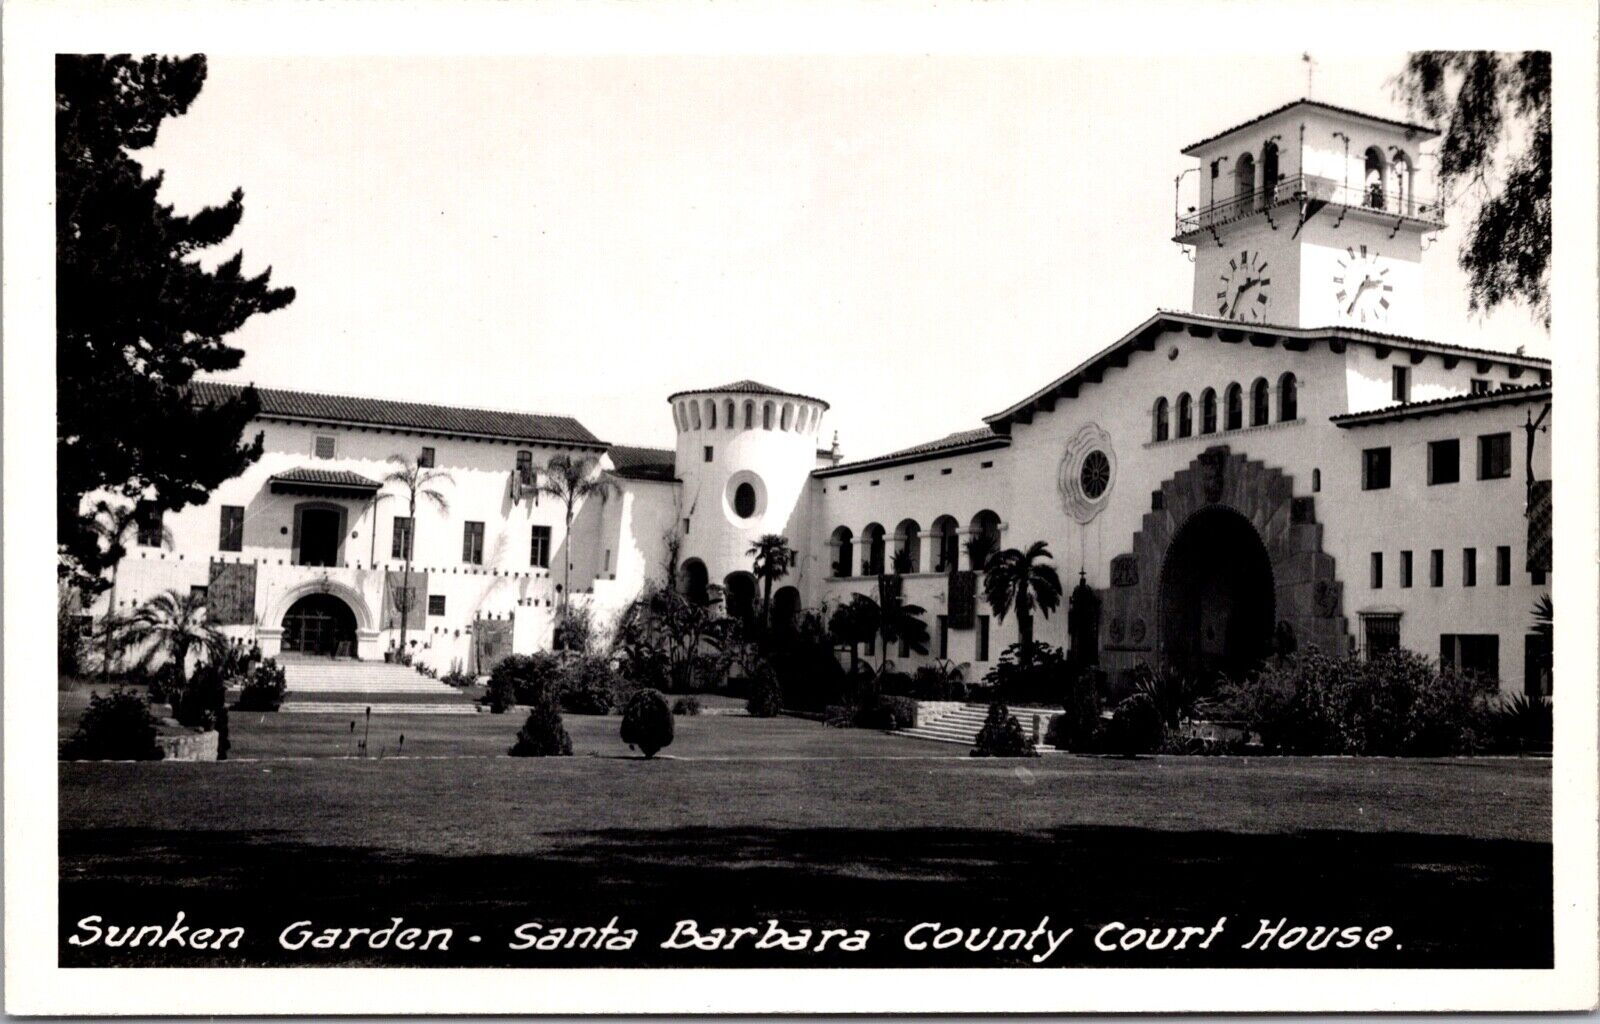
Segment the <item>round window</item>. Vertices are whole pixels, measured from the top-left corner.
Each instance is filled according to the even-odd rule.
[[[738,484],[733,497],[733,507],[736,515],[742,519],[747,519],[754,515],[757,507],[757,496],[754,487],[748,482]]]
[[[1097,500],[1104,494],[1109,483],[1111,471],[1109,460],[1103,451],[1095,450],[1085,456],[1080,469],[1080,484],[1083,494],[1091,500]]]

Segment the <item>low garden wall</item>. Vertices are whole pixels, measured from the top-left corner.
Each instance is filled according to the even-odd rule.
[[[218,759],[218,746],[219,734],[214,729],[202,732],[156,736],[156,741],[163,752],[163,760],[172,761],[214,761]]]

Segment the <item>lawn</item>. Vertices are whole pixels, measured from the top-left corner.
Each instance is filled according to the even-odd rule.
[[[579,757],[541,760],[500,757],[522,716],[374,718],[373,751],[389,750],[404,730],[406,757],[353,759],[348,720],[315,716],[234,715],[234,762],[60,765],[63,964],[274,964],[836,966],[997,966],[1029,963],[1027,952],[907,951],[901,937],[915,923],[1033,929],[1042,919],[1077,930],[1047,962],[1057,966],[1549,966],[1551,959],[1550,773],[1548,761],[1235,758],[1104,759],[1058,756],[1018,763],[966,758],[962,749],[795,720],[710,716],[682,720],[668,759],[634,759],[616,737],[618,718],[567,717]],[[678,921],[765,928],[770,917],[791,929],[869,929],[867,952],[755,950],[747,944],[720,953],[660,948]],[[213,926],[242,925],[247,937],[237,952],[66,945],[76,920],[95,913],[116,924],[170,923],[176,909]],[[326,927],[379,927],[396,915],[419,927],[456,929],[448,952],[282,950],[278,932],[298,919]],[[1297,924],[1394,928],[1394,939],[1377,950],[1240,950],[1261,917]],[[1100,953],[1090,939],[1102,923],[1211,927],[1223,915],[1230,923],[1208,951]],[[640,935],[631,951],[509,949],[517,925],[604,926],[613,916]]]

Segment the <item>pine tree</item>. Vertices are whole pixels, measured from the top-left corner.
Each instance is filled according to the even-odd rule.
[[[240,473],[261,454],[260,437],[245,441],[243,431],[259,407],[253,390],[211,406],[193,402],[187,387],[197,372],[236,369],[244,352],[223,342],[252,316],[280,309],[294,300],[294,289],[269,287],[270,270],[253,277],[243,276],[241,252],[206,270],[197,257],[227,239],[243,215],[242,192],[236,190],[226,203],[183,216],[157,200],[162,174],[146,175],[132,154],[154,144],[161,123],[190,109],[207,75],[204,55],[180,58],[61,54],[56,61],[57,227],[58,547],[61,574],[89,590],[103,589],[102,574],[117,558],[104,547],[83,505],[86,494],[106,492],[162,513],[205,501],[216,485]]]

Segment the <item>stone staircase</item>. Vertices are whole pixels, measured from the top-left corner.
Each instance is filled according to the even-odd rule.
[[[476,714],[478,709],[476,704],[454,687],[422,675],[410,667],[390,663],[320,658],[298,658],[290,656],[279,659],[286,677],[287,692],[279,713],[361,715],[370,707],[373,714]]]
[[[973,746],[986,718],[989,705],[980,703],[934,702],[919,702],[918,724],[911,728],[897,731],[893,734],[931,741]],[[1025,733],[1033,737],[1042,748],[1050,719],[1063,711],[1058,707],[1010,707],[1010,712],[1021,724]]]

